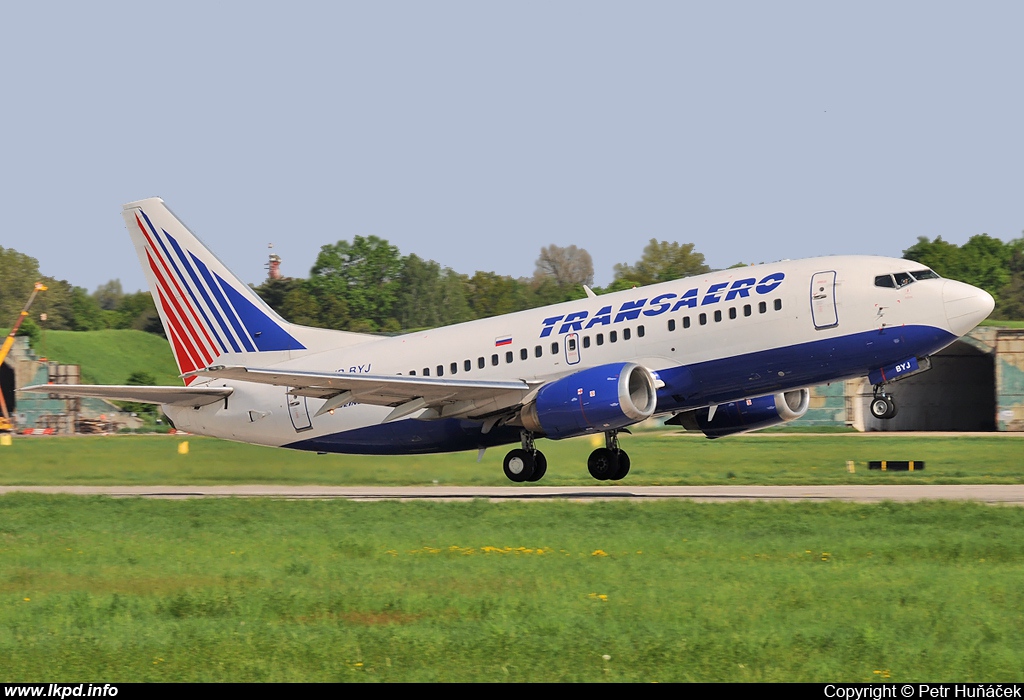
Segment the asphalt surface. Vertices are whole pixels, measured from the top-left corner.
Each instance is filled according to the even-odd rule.
[[[1024,505],[1024,485],[840,485],[818,486],[647,486],[609,485],[552,487],[531,485],[492,487],[448,486],[424,486],[404,487],[288,485],[212,485],[208,486],[0,486],[0,494],[20,492],[176,499],[186,498],[235,497],[297,499],[345,499],[357,501],[398,500],[466,500],[482,498],[494,501],[517,500],[571,500],[575,501],[680,499],[707,502],[765,501],[841,501],[872,503],[887,501],[906,502],[926,500],[974,501],[992,504]]]

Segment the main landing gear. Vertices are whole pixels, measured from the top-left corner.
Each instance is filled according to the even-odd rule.
[[[592,477],[598,480],[620,480],[628,474],[630,467],[630,460],[628,454],[619,447],[617,436],[617,431],[609,431],[605,433],[607,447],[595,449],[588,458],[588,469]]]
[[[512,482],[537,482],[546,474],[547,462],[543,453],[536,449],[533,436],[529,431],[523,430],[521,434],[522,448],[512,450],[504,457],[503,468],[504,473]]]
[[[545,475],[547,468],[547,460],[543,453],[536,449],[533,434],[524,429],[521,433],[522,448],[510,450],[503,460],[503,470],[506,477],[516,483],[539,481]],[[597,480],[620,480],[626,476],[630,469],[630,460],[628,454],[619,447],[617,436],[618,431],[605,432],[606,446],[593,451],[588,460],[588,471]]]
[[[870,411],[873,416],[878,419],[888,420],[892,418],[897,414],[898,410],[892,396],[886,393],[882,385],[876,385],[874,388],[873,397],[870,403]]]

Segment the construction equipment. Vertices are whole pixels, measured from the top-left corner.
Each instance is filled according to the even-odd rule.
[[[3,344],[0,348],[0,365],[2,365],[14,343],[16,335],[23,321],[28,315],[29,309],[34,301],[38,293],[42,291],[46,291],[47,287],[40,282],[36,282],[25,306],[16,320],[11,330]],[[11,431],[13,426],[2,391],[0,391],[0,432]]]

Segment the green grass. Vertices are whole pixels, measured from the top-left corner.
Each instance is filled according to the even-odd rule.
[[[149,501],[21,495],[0,496],[0,663],[5,681],[725,681],[852,682],[1019,681],[1024,662],[1024,509],[940,502],[902,505],[625,503],[371,503],[252,500]]]
[[[988,319],[981,322],[979,325],[1005,328],[1019,329],[1024,328],[1024,320],[998,320]]]
[[[81,365],[82,383],[97,384],[124,384],[131,373],[138,371],[148,372],[155,377],[157,385],[182,385],[168,342],[159,336],[135,330],[104,330],[85,332],[61,331],[46,331],[40,346],[35,348],[37,354],[45,354],[49,359],[63,363]]]
[[[324,455],[246,445],[197,436],[126,436],[43,438],[15,437],[12,447],[0,447],[0,484],[160,484],[165,485],[258,483],[348,485],[509,485],[500,468],[507,447],[488,450],[480,464],[475,452],[414,456],[370,456]],[[710,441],[701,436],[670,431],[650,431],[622,437],[621,444],[631,457],[632,469],[623,484],[695,485],[712,484],[761,484],[1024,483],[1024,463],[1021,440],[1010,436],[929,436],[837,434],[793,435],[755,434]],[[583,485],[599,487],[613,482],[595,482],[586,471],[586,459],[594,445],[587,438],[561,441],[538,440],[549,461],[548,473],[538,485]],[[867,460],[925,460],[926,470],[910,473],[867,471]],[[189,454],[180,456],[176,450],[181,441],[189,441]],[[855,461],[856,473],[847,473],[846,460]]]

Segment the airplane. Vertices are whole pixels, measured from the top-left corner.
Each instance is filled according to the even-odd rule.
[[[798,419],[809,407],[809,386],[867,376],[874,388],[869,410],[878,418],[892,418],[898,408],[888,388],[893,382],[929,368],[928,357],[963,336],[991,313],[995,301],[986,291],[946,278],[913,261],[873,256],[830,256],[734,268],[602,295],[588,291],[585,299],[391,337],[300,326],[282,319],[200,242],[158,197],[124,204],[123,216],[145,274],[185,386],[61,386],[60,394],[160,404],[177,429],[230,440],[323,453],[386,455],[449,452],[518,444],[503,459],[503,473],[513,482],[536,482],[546,474],[547,461],[536,440],[603,434],[606,443],[589,454],[588,471],[595,479],[619,481],[629,473],[630,461],[617,436],[654,415],[713,439]],[[36,385],[24,390],[53,393],[53,385]]]

